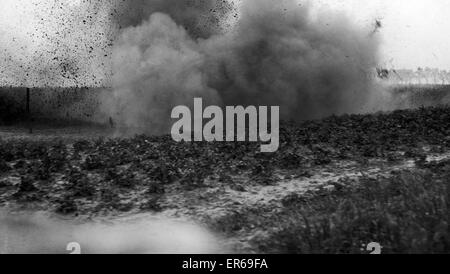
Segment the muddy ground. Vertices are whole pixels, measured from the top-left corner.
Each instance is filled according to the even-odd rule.
[[[450,169],[450,107],[442,106],[367,115],[348,115],[297,124],[284,123],[281,127],[280,150],[272,154],[259,153],[260,145],[253,143],[174,143],[170,137],[139,136],[123,139],[113,137],[112,132],[102,129],[72,127],[55,129],[35,126],[31,135],[26,128],[6,127],[0,128],[0,207],[9,211],[38,210],[81,221],[99,218],[113,218],[145,213],[187,219],[200,223],[224,239],[223,244],[234,252],[257,253],[366,253],[361,246],[372,241],[382,241],[386,252],[399,253],[422,252],[450,252],[448,216]],[[417,208],[406,201],[412,197],[423,207]],[[417,192],[399,186],[404,184],[418,187]],[[374,185],[376,189],[360,189],[361,185]],[[352,209],[345,209],[348,204],[342,201],[353,202]],[[371,197],[369,193],[380,193],[379,197]],[[359,212],[346,219],[351,212]]]

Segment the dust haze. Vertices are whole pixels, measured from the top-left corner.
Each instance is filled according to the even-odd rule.
[[[113,47],[113,96],[105,97],[103,110],[124,127],[133,128],[139,133],[167,133],[171,124],[170,111],[177,105],[192,105],[193,97],[202,97],[206,104],[227,105],[277,105],[281,107],[282,119],[297,121],[319,118],[334,114],[362,112],[383,109],[389,101],[370,75],[378,61],[379,40],[373,29],[356,26],[344,14],[324,9],[316,10],[311,2],[260,0],[248,0],[235,4],[223,4],[214,10],[210,6],[216,4],[209,1],[194,1],[194,5],[189,6],[161,1],[142,1],[135,5],[128,6],[126,10],[134,10],[139,6],[139,17],[132,11],[130,17],[119,17],[124,26]],[[197,18],[207,18],[212,9],[215,24],[205,24]],[[141,24],[136,22],[143,18]]]

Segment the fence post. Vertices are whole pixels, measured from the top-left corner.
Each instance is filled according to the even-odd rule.
[[[33,132],[31,120],[31,116],[30,101],[30,95],[31,97],[30,91],[31,93],[30,88],[27,88],[26,91],[26,117],[29,129],[29,133],[32,134]]]

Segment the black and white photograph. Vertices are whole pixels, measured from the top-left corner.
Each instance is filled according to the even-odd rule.
[[[181,270],[271,269],[265,254],[450,254],[450,0],[8,0],[0,0],[0,254],[148,254],[185,255],[186,260],[173,262]],[[201,261],[188,254],[229,256],[229,260]],[[234,255],[246,255],[245,260],[235,259]]]

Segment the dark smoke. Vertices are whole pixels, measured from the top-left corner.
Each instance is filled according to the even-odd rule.
[[[167,14],[178,24],[187,30],[190,36],[194,38],[206,38],[223,31],[223,19],[233,13],[235,13],[234,5],[225,0],[136,0],[125,0],[117,3],[118,16],[116,17],[116,21],[121,29],[142,24],[143,21],[148,19],[152,14],[158,12]]]
[[[241,18],[234,32],[205,41],[208,63],[209,78],[211,86],[220,92],[225,104],[280,105],[284,118],[298,120],[317,118],[328,115],[359,111],[359,107],[367,103],[373,87],[367,74],[377,62],[377,53],[378,41],[374,38],[367,36],[367,32],[354,27],[345,17],[338,14],[319,14],[317,18],[312,18],[312,8],[308,5],[300,7],[293,1],[263,1],[249,0],[243,5]]]
[[[298,121],[330,115],[371,110],[373,105],[380,106],[381,95],[372,82],[369,73],[378,61],[378,43],[376,35],[372,35],[370,27],[366,29],[357,28],[344,15],[326,11],[318,11],[309,3],[299,5],[295,0],[274,1],[270,0],[246,0],[238,7],[239,19],[224,34],[207,28],[196,34],[186,17],[178,14],[184,4],[163,5],[165,13],[154,13],[139,25],[126,28],[116,42],[113,58],[114,94],[105,106],[123,126],[138,128],[140,132],[153,133],[167,132],[170,125],[170,110],[178,104],[191,105],[193,97],[202,96],[207,104],[234,105],[280,105],[283,119]],[[205,9],[194,9],[196,17],[201,17]],[[148,1],[150,6],[155,1]]]

